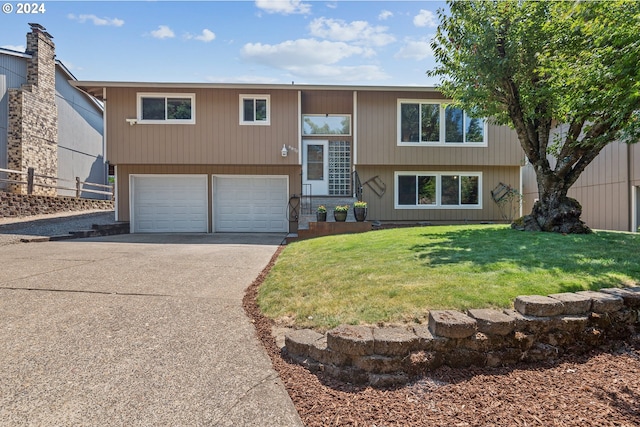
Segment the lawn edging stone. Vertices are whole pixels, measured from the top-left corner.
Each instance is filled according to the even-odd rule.
[[[466,314],[455,310],[438,310],[430,312],[428,324],[399,327],[382,327],[341,325],[323,334],[309,329],[291,330],[286,333],[284,352],[289,354],[293,360],[314,372],[321,372],[345,382],[362,383],[380,387],[406,383],[413,377],[446,365],[453,368],[507,366],[522,363],[554,360],[566,353],[580,354],[609,341],[636,337],[640,331],[639,317],[640,287],[556,294],[548,296],[519,296],[514,301],[515,310],[469,309]]]
[[[453,310],[435,310],[429,312],[429,318],[428,322],[429,330],[435,335],[450,338],[458,339],[470,337],[477,331],[477,325],[475,320],[461,312]]]
[[[535,295],[528,295],[526,296],[518,296],[514,301],[514,306],[515,310],[524,315],[528,315],[540,317],[548,317],[562,314],[564,309],[564,303],[558,300],[547,296]]]

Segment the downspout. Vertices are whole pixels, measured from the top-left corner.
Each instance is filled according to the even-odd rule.
[[[104,159],[108,161],[106,149],[107,145],[107,91],[106,87],[103,87],[102,95],[103,109],[103,149]],[[114,176],[115,178],[113,194],[115,199],[114,209],[115,215],[115,221],[119,221],[118,204],[119,199],[118,194],[118,182],[117,165],[114,165]],[[108,180],[108,163],[105,161],[107,169],[107,182]]]
[[[352,126],[353,148],[353,169],[355,172],[355,168],[358,162],[358,148],[357,128],[358,119],[357,121],[358,113],[358,101],[357,103],[358,96],[358,92],[354,90],[353,95],[353,121]]]

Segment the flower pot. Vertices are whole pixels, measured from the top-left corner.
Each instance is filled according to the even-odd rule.
[[[365,221],[367,214],[367,208],[365,207],[354,207],[354,214],[356,221],[361,222]]]
[[[334,218],[336,222],[345,222],[347,217],[348,212],[346,211],[334,211]]]
[[[327,213],[325,212],[317,212],[317,222],[324,222],[326,221]]]

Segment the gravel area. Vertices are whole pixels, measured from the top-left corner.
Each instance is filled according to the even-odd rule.
[[[567,426],[640,426],[640,335],[629,342],[621,342],[580,357],[567,356],[554,363],[524,364],[508,368],[454,369],[443,367],[403,387],[380,389],[343,384],[323,375],[316,376],[283,356],[272,334],[273,322],[261,315],[256,303],[257,290],[282,249],[280,248],[264,271],[248,289],[244,301],[245,309],[254,322],[258,334],[306,426]]]
[[[93,224],[103,225],[116,223],[114,211],[92,210],[93,211],[73,212],[68,212],[59,214],[45,215],[39,215],[26,217],[12,218],[0,218],[0,245],[19,243],[24,240],[32,240],[41,237],[49,237],[53,236],[66,235],[73,231],[90,230]]]

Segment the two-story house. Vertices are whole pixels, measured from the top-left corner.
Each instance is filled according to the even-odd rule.
[[[105,102],[107,159],[115,167],[117,216],[120,221],[130,221],[132,232],[296,232],[301,199],[304,205],[309,198],[353,196],[357,189],[356,174],[363,189],[362,198],[369,203],[368,220],[444,223],[502,221],[500,207],[492,200],[491,191],[503,183],[519,190],[522,155],[515,133],[506,127],[490,125],[487,121],[470,117],[462,110],[447,107],[447,101],[435,88],[296,85],[104,82],[80,81],[72,84]]]
[[[70,84],[75,78],[62,62],[56,59],[55,46],[52,36],[40,25],[31,23],[31,30],[26,37],[27,42],[25,52],[0,48],[0,168],[26,172],[28,168],[34,168],[36,174],[57,177],[60,181],[52,181],[50,187],[34,187],[35,194],[75,196],[75,190],[62,190],[54,187],[74,187],[76,176],[83,181],[100,184],[107,184],[107,171],[103,133],[103,107],[98,101]],[[0,190],[11,190],[15,192],[26,192],[25,186],[12,189],[11,184],[0,180]],[[104,198],[106,196],[83,191],[82,197],[93,198]],[[8,174],[0,173],[0,179]]]

